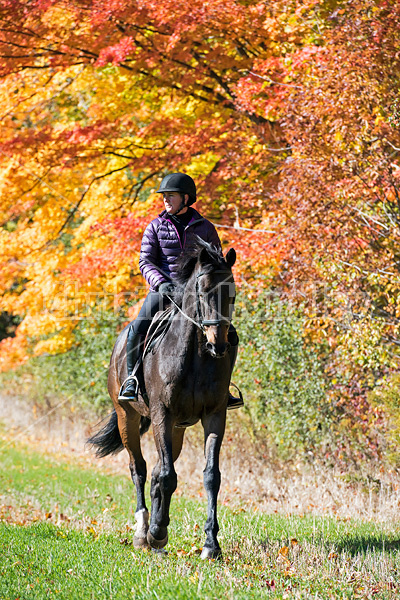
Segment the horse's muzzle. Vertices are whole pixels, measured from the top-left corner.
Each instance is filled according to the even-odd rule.
[[[206,345],[207,351],[215,358],[221,358],[225,356],[229,350],[231,346],[232,345],[228,342],[220,343],[215,344],[207,341]]]

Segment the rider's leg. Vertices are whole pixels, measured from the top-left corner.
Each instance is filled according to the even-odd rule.
[[[228,340],[230,344],[230,348],[229,352],[231,364],[231,376],[232,374],[238,353],[238,349],[239,339],[237,333],[233,325],[231,324],[229,329],[228,336]],[[234,397],[229,391],[227,410],[238,408],[244,405],[243,398],[241,393],[239,390],[239,397]]]
[[[135,321],[130,324],[127,339],[127,363],[128,377],[132,374],[134,368],[143,350],[145,337],[153,316],[160,310],[164,310],[165,302],[162,296],[156,292],[149,292]],[[120,391],[118,398],[120,402],[127,401],[137,400],[138,394],[138,386],[136,378],[128,378]]]
[[[134,324],[133,322],[129,328],[127,339],[126,353],[127,357],[127,364],[128,378],[132,373],[137,361],[142,353],[144,344],[145,336],[135,331]],[[129,378],[124,385],[119,394],[118,399],[121,401],[136,401],[138,396],[138,383],[136,378]]]

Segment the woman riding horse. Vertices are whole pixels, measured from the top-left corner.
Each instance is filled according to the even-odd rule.
[[[196,186],[192,178],[185,173],[172,173],[163,178],[158,193],[163,194],[165,210],[146,227],[142,240],[139,264],[141,272],[151,288],[137,317],[130,325],[127,340],[127,363],[128,377],[122,386],[117,399],[121,402],[137,401],[138,396],[138,382],[136,377],[132,376],[136,363],[142,354],[145,337],[153,317],[158,311],[166,309],[170,303],[170,298],[174,296],[178,257],[192,248],[198,237],[221,250],[221,244],[214,225],[190,206],[196,201]],[[231,325],[229,329],[228,340],[230,347],[231,373],[236,360],[239,340],[235,328]],[[229,394],[228,409],[238,408],[243,405],[243,400]]]
[[[118,401],[118,391],[127,374],[126,353],[128,326],[119,335],[112,352],[108,377],[108,390],[115,408],[105,425],[89,441],[96,449],[96,454],[101,457],[127,449],[132,480],[138,493],[135,513],[136,529],[133,544],[139,548],[149,547],[156,551],[164,548],[168,541],[169,514],[171,498],[177,486],[177,474],[173,465],[181,453],[186,428],[201,421],[204,432],[204,450],[206,462],[204,470],[204,485],[208,498],[205,528],[206,538],[201,555],[201,559],[214,559],[222,556],[218,539],[217,498],[220,486],[219,454],[224,435],[231,371],[230,344],[228,340],[228,332],[232,317],[235,297],[235,286],[232,269],[236,259],[235,249],[231,248],[224,257],[220,249],[198,238],[192,251],[181,254],[177,262],[177,296],[170,314],[169,326],[145,352],[143,363],[143,375],[147,394],[141,389],[135,402]],[[145,488],[147,468],[141,449],[141,435],[148,430],[151,422],[158,459],[151,476],[151,520],[146,503]]]

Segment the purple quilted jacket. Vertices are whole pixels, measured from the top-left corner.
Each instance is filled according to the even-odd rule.
[[[176,226],[168,219],[168,214],[165,210],[147,226],[143,235],[139,263],[140,270],[153,291],[157,291],[160,284],[175,279],[177,272],[177,259],[182,252],[188,249],[195,243],[195,235],[216,246],[221,247],[220,241],[214,225],[193,209],[193,215],[185,230],[182,244]]]

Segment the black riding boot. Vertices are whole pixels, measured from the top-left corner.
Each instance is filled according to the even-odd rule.
[[[239,397],[234,396],[229,392],[227,408],[229,410],[235,409],[244,406],[243,395],[237,387],[239,393]],[[238,350],[238,344],[234,345],[231,345],[229,352],[231,363],[231,375],[236,361]]]
[[[137,401],[138,397],[138,381],[136,375],[134,377],[130,377],[139,358],[141,356],[144,344],[144,336],[134,332],[133,327],[130,327],[127,338],[127,345],[126,349],[128,378],[125,381],[121,387],[118,398],[119,402],[130,401]]]

